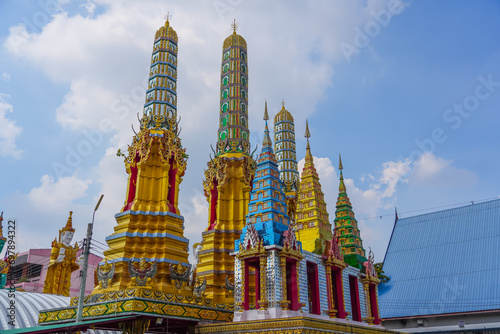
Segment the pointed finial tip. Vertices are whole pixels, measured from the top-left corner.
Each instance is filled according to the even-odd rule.
[[[342,171],[343,169],[342,160],[341,159],[341,155],[339,152],[339,168],[338,169]]]
[[[265,102],[265,108],[264,115],[263,119],[266,121],[269,119],[267,107],[267,99]]]
[[[164,18],[166,22],[166,24],[169,24],[169,20],[171,17],[170,13],[168,11],[167,14],[164,15]]]
[[[239,26],[239,25],[234,17],[232,24],[231,22],[231,28],[233,29],[233,33],[235,33],[235,35],[237,30]]]
[[[305,138],[309,139],[311,136],[308,125],[308,121],[306,118],[306,127],[305,134]]]

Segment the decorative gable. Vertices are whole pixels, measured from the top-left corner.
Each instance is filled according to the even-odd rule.
[[[259,244],[260,238],[258,233],[254,225],[255,224],[249,224],[248,226],[247,224],[247,229],[245,235],[245,237],[242,244],[243,250],[246,250],[255,248]]]

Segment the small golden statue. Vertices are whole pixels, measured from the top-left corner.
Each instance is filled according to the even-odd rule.
[[[110,287],[111,285],[112,279],[114,275],[115,267],[115,263],[109,264],[106,259],[104,263],[105,264],[99,264],[96,271],[98,282],[97,288],[103,290],[101,289],[106,289]]]
[[[65,296],[69,296],[69,292],[71,284],[71,273],[80,268],[76,261],[76,254],[78,250],[78,246],[75,242],[73,248],[70,244],[74,235],[75,230],[72,226],[72,211],[70,211],[66,226],[59,231],[59,242],[55,238],[52,244],[52,249],[50,257],[49,266],[46,276],[43,293],[56,294]]]
[[[144,258],[141,258],[139,263],[133,263],[131,258],[129,261],[129,272],[131,279],[131,285],[134,286],[148,287],[152,287],[152,281],[156,273],[157,269],[157,265],[156,261],[151,262],[147,262]]]

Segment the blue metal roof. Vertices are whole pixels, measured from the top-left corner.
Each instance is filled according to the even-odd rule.
[[[397,220],[393,232],[387,251],[383,268],[386,275],[390,277],[390,282],[379,285],[379,305],[382,318],[409,317],[414,316],[492,310],[500,309],[500,199]]]

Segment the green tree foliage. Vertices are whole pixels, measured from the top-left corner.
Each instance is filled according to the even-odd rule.
[[[382,284],[383,283],[386,283],[391,279],[385,275],[384,274],[383,267],[383,263],[375,263],[374,266],[376,272],[378,277]]]

